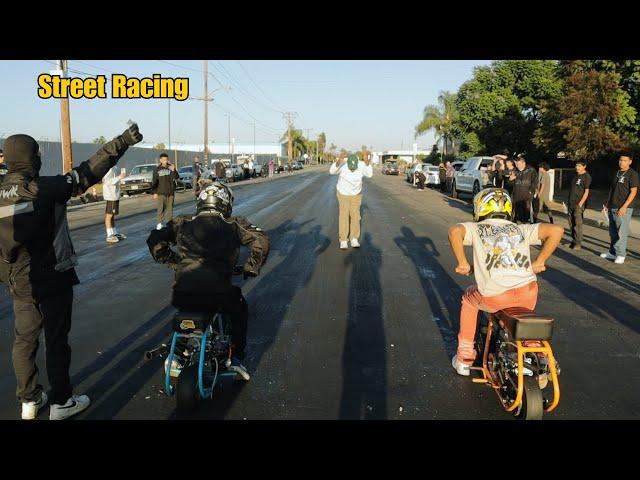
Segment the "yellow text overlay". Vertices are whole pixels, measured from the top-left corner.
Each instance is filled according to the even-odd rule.
[[[186,100],[189,95],[189,78],[169,78],[156,74],[146,78],[128,77],[122,74],[113,74],[111,78],[111,97],[121,99],[174,99],[180,101]],[[85,78],[69,78],[48,74],[41,74],[38,78],[38,95],[41,99],[58,98],[90,99],[99,98],[107,98],[106,91],[106,76],[101,75]]]

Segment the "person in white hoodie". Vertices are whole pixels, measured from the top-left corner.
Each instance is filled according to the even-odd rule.
[[[337,195],[339,207],[339,233],[340,249],[348,249],[349,243],[347,239],[351,239],[350,245],[356,248],[360,247],[359,241],[360,231],[360,211],[362,199],[362,177],[372,178],[373,172],[368,152],[364,150],[362,156],[364,161],[360,161],[357,155],[350,155],[346,160],[343,152],[330,168],[330,175],[339,175],[337,186]]]
[[[126,238],[126,236],[117,232],[115,224],[115,218],[119,213],[120,187],[120,182],[125,176],[125,172],[123,168],[117,176],[116,173],[116,166],[113,166],[102,179],[103,191],[103,197],[106,201],[105,220],[105,225],[107,237],[106,241],[109,243],[116,243]]]

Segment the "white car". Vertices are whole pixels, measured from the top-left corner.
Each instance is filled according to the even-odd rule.
[[[423,172],[426,178],[426,185],[440,185],[439,171],[439,167],[431,164],[426,164],[428,165],[423,166]]]
[[[488,170],[495,161],[493,157],[472,157],[464,163],[460,170],[455,173],[453,182],[451,194],[453,198],[458,198],[460,192],[472,194],[474,196],[483,189],[490,185]]]
[[[236,164],[226,168],[225,171],[226,182],[235,182],[242,179],[244,176],[244,172],[240,166]]]
[[[415,163],[407,170],[406,175],[406,181],[413,184],[415,171],[417,166],[420,165],[423,172],[425,171],[428,164],[416,163]]]

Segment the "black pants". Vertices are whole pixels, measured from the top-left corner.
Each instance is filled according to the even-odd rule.
[[[68,343],[68,336],[71,325],[73,290],[71,286],[60,294],[49,296],[38,303],[14,299],[13,304],[15,316],[15,340],[12,352],[12,357],[17,383],[17,396],[20,402],[38,401],[44,388],[38,383],[38,369],[35,362],[39,344],[39,337],[44,327],[46,369],[51,391],[51,403],[63,404],[72,396],[72,386],[70,382],[69,371],[71,356],[71,349]]]
[[[179,310],[202,312],[214,314],[219,312],[229,314],[231,318],[232,326],[232,331],[231,333],[234,346],[235,356],[242,360],[245,355],[248,317],[248,307],[245,299],[239,287],[232,287],[229,293],[221,294],[199,293],[189,293],[174,291],[173,294],[172,305]]]
[[[422,174],[416,174],[416,180],[417,188],[420,190],[424,190],[426,177]]]
[[[568,210],[568,216],[572,239],[575,246],[581,246],[583,236],[582,232],[583,220],[584,209],[576,205],[577,206],[570,206]]]
[[[519,200],[514,200],[514,222],[519,223],[531,223],[532,221],[531,215],[532,211],[532,204],[530,199],[526,199],[522,200],[518,199]]]

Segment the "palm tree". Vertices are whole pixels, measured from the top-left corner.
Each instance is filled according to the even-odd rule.
[[[324,132],[322,132],[318,137],[318,153],[323,162],[324,162],[324,154],[326,146],[326,136]]]
[[[291,134],[292,152],[293,157],[291,161],[296,158],[303,154],[307,152],[307,141],[303,134],[301,130],[296,129],[292,126],[291,130]],[[288,141],[288,130],[284,132],[284,133],[280,140],[281,142]]]
[[[438,105],[428,105],[424,108],[422,121],[415,127],[415,137],[422,135],[431,130],[435,130],[436,136],[436,140],[443,139],[443,154],[447,156],[447,141],[453,142],[455,124],[458,118],[458,113],[456,105],[456,94],[445,91],[441,91],[438,97]]]

